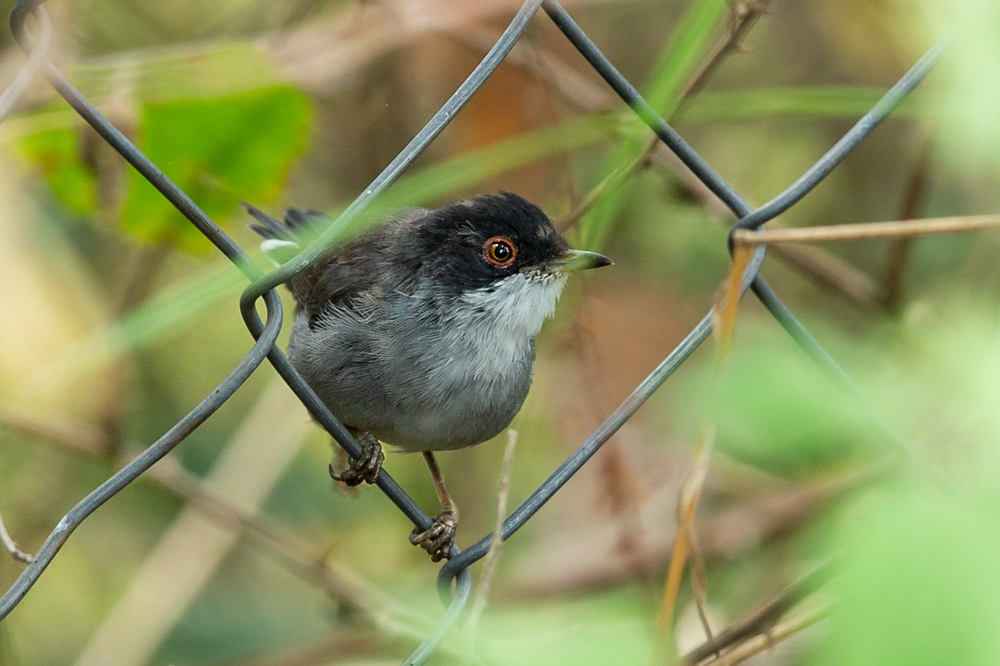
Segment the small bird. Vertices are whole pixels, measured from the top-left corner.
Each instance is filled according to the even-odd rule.
[[[458,522],[458,508],[449,495],[432,452],[469,447],[491,439],[507,427],[522,406],[532,381],[536,334],[553,311],[570,271],[606,266],[613,262],[602,254],[573,250],[541,209],[516,194],[503,192],[445,205],[435,210],[414,209],[399,213],[343,245],[335,247],[288,281],[297,306],[287,351],[292,364],[332,412],[359,439],[365,454],[340,475],[330,466],[331,477],[350,486],[375,482],[384,459],[379,441],[409,452],[423,452],[443,508],[428,530],[410,533],[410,543],[424,547],[435,562],[450,555]],[[282,223],[250,205],[243,204],[257,223],[249,226],[265,238],[261,247],[277,264],[289,260],[328,218],[315,211],[289,208]]]

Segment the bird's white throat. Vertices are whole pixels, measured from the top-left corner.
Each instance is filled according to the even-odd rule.
[[[566,275],[537,275],[515,274],[485,288],[472,291],[463,295],[452,309],[448,324],[442,332],[440,353],[447,359],[432,372],[438,381],[452,381],[459,377],[489,384],[505,382],[505,378],[529,372],[534,355],[532,341],[546,319],[551,316],[566,281]]]
[[[516,273],[488,287],[468,292],[461,297],[462,306],[456,308],[456,324],[480,322],[491,327],[495,335],[520,340],[533,338],[540,330],[545,320],[553,315],[555,307],[568,277],[564,274],[534,274]]]

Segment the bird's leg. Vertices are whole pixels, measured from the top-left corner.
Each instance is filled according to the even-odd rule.
[[[381,446],[376,437],[368,432],[351,430],[363,448],[362,456],[358,458],[351,458],[347,470],[339,474],[335,472],[331,463],[329,470],[330,475],[335,481],[344,482],[348,487],[360,485],[363,481],[373,485],[377,480],[384,458]]]
[[[431,556],[432,561],[436,562],[449,557],[453,545],[459,517],[458,507],[449,495],[443,477],[432,453],[426,450],[423,454],[431,473],[442,508],[429,528],[419,533],[415,527],[409,538],[412,545],[419,545],[427,551]]]

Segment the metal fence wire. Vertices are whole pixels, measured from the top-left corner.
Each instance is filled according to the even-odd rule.
[[[233,240],[118,130],[66,79],[45,56],[52,30],[43,0],[19,0],[10,14],[10,29],[30,58],[13,84],[0,97],[0,121],[5,117],[37,71],[41,71],[64,99],[113,147],[232,262],[251,281],[240,298],[241,314],[256,344],[218,387],[171,429],[69,511],[48,536],[43,546],[0,600],[0,620],[6,617],[30,590],[74,530],[101,505],[141,475],[188,436],[232,396],[266,358],[321,425],[352,456],[361,456],[361,446],[318,398],[275,344],[283,319],[282,305],[275,289],[318,258],[336,239],[337,230],[350,222],[394,182],[435,139],[491,75],[523,35],[540,8],[627,105],[736,216],[729,240],[737,230],[756,230],[800,201],[873,131],[926,76],[951,41],[949,34],[932,47],[849,131],[794,183],[762,207],[754,209],[692,149],[615,67],[556,0],[527,0],[477,67],[415,137],[333,223],[294,259],[265,275]],[[555,494],[711,334],[714,314],[711,309],[682,341],[546,481],[504,520],[502,535],[505,540],[517,531]],[[455,550],[438,575],[439,592],[449,606],[442,620],[406,663],[419,665],[431,656],[458,621],[471,595],[470,565],[486,555],[493,535],[487,535],[464,551]],[[791,313],[759,273],[767,250],[762,244],[756,248],[742,277],[741,290],[750,289],[778,322],[813,359],[864,401],[859,389]],[[421,531],[430,527],[431,519],[384,469],[376,484]],[[38,33],[35,37],[24,28],[28,14],[36,18]],[[258,300],[263,299],[267,318],[262,322],[256,308]],[[887,428],[885,435],[898,443]]]

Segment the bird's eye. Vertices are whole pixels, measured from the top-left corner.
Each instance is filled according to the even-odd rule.
[[[484,259],[490,264],[499,268],[505,268],[509,266],[514,262],[516,255],[516,249],[513,243],[508,239],[504,237],[493,237],[484,243]]]

